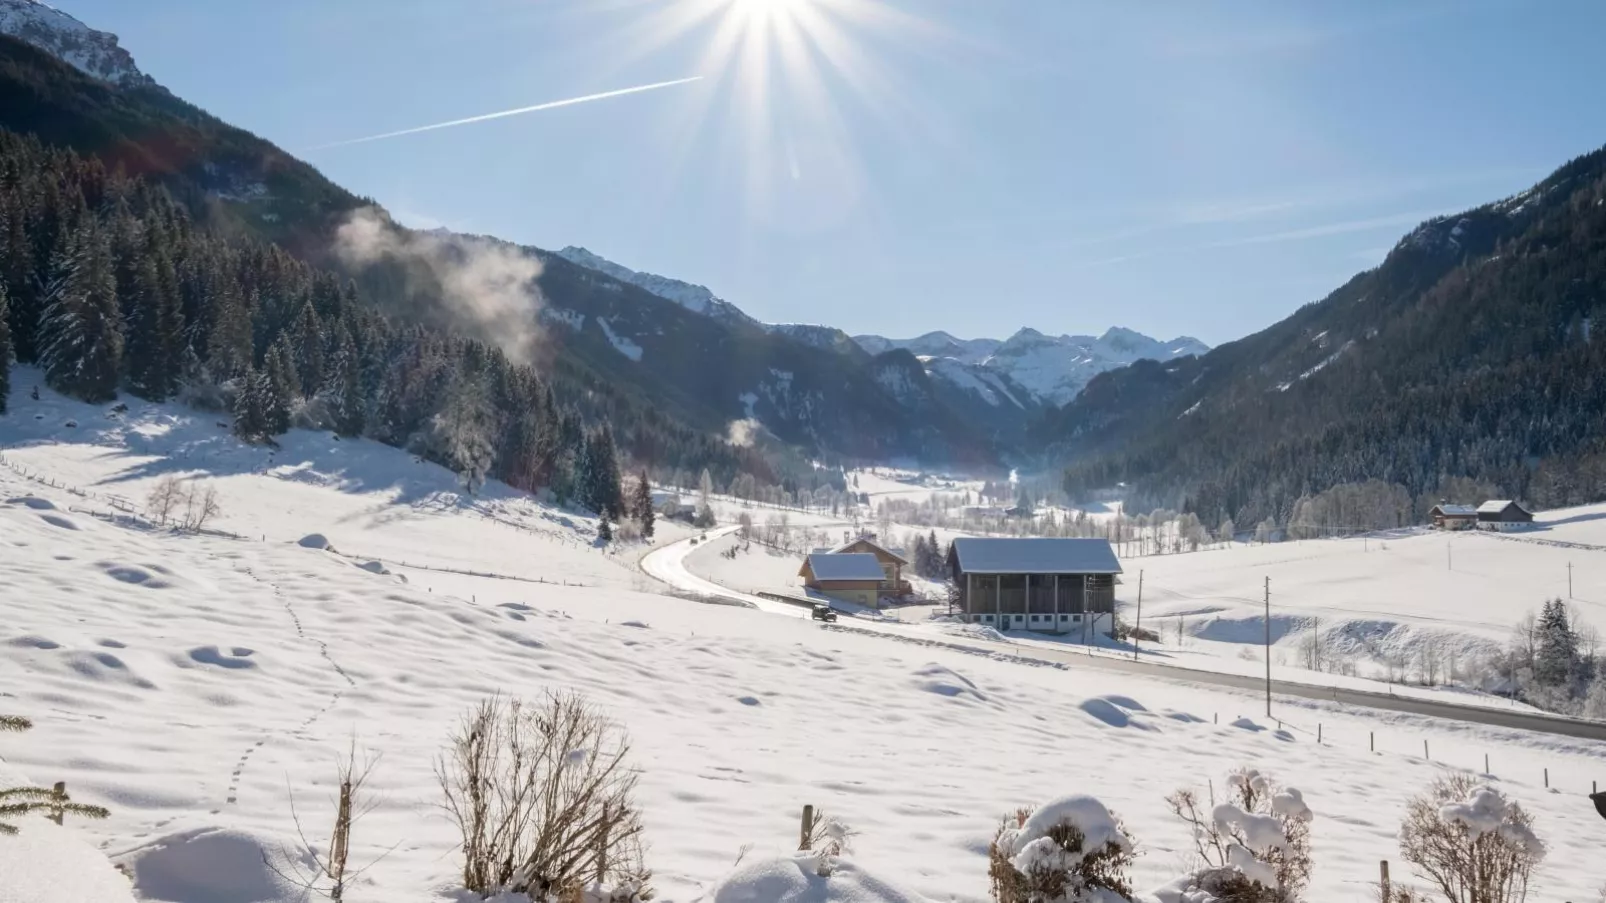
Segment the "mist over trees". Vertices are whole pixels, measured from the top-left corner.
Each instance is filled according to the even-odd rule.
[[[100,161],[0,130],[0,413],[10,397],[13,363],[37,365],[52,388],[85,402],[107,402],[124,392],[153,403],[177,399],[197,408],[232,413],[234,433],[249,442],[270,443],[294,425],[383,442],[453,470],[471,491],[493,478],[523,490],[543,490],[619,519],[626,514],[620,471],[628,461],[661,477],[685,470],[710,472],[726,483],[745,473],[757,488],[780,479],[763,455],[683,426],[562,368],[546,375],[511,359],[501,348],[445,329],[387,318],[358,285],[260,241],[207,228],[164,187],[108,169]],[[823,470],[822,482],[840,476]]]

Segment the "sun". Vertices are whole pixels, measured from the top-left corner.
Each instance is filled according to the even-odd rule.
[[[708,88],[680,109],[670,150],[679,167],[710,128],[721,138],[721,153],[731,162],[754,214],[765,219],[786,205],[788,196],[815,199],[820,191],[843,191],[861,177],[852,121],[903,131],[910,106],[905,83],[889,53],[929,52],[949,39],[946,29],[901,9],[893,0],[621,0],[643,11],[610,48],[615,64],[633,63],[663,51],[693,56],[695,73],[707,79]]]

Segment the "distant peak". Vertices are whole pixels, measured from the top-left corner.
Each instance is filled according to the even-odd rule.
[[[116,35],[91,28],[65,12],[36,0],[0,0],[0,32],[12,36],[54,56],[93,77],[126,87],[155,85],[154,81],[139,70],[132,56],[119,45]]]

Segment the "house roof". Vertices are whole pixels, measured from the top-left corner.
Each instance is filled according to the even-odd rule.
[[[830,551],[834,553],[841,553],[855,545],[862,543],[879,550],[900,563],[906,565],[910,562],[897,552],[886,547],[866,537],[859,537]]]
[[[1511,500],[1490,500],[1483,503],[1477,508],[1477,512],[1481,514],[1493,514],[1500,513],[1517,503]]]
[[[876,557],[869,553],[829,553],[825,554],[811,554],[806,561],[816,580],[875,581],[885,580],[885,573]]]
[[[962,572],[982,574],[1118,574],[1122,569],[1109,540],[1094,538],[958,538],[952,543]]]
[[[1444,516],[1459,517],[1470,517],[1478,514],[1478,508],[1470,505],[1448,504],[1435,505],[1435,509]]]

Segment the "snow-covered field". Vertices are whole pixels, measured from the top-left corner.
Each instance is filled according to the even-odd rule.
[[[1358,662],[1359,674],[1382,679],[1391,669],[1420,681],[1424,653],[1436,656],[1441,679],[1453,662],[1459,667],[1510,642],[1515,624],[1550,598],[1570,600],[1583,624],[1606,631],[1606,505],[1541,513],[1533,529],[1515,533],[1404,531],[1391,535],[1236,546],[1230,549],[1126,559],[1125,617],[1135,616],[1136,571],[1144,576],[1143,621],[1161,634],[1169,651],[1190,659],[1233,658],[1264,642],[1264,591],[1269,577],[1275,659],[1294,668],[1307,665],[1310,633],[1317,629],[1327,670],[1340,661]]]
[[[78,856],[68,838],[81,838],[129,870],[137,899],[197,903],[298,900],[263,860],[295,845],[291,800],[315,843],[324,843],[334,765],[352,740],[378,756],[376,810],[357,827],[354,860],[379,859],[349,900],[455,902],[453,830],[440,814],[432,766],[460,712],[488,694],[580,688],[632,731],[655,882],[663,901],[704,900],[751,843],[741,871],[776,874],[764,857],[795,847],[799,809],[812,803],[855,828],[853,867],[811,899],[983,901],[987,893],[985,848],[1001,816],[1018,806],[1078,792],[1102,798],[1140,840],[1135,885],[1155,888],[1183,871],[1190,834],[1165,811],[1163,794],[1248,763],[1300,789],[1315,812],[1315,900],[1362,899],[1381,859],[1399,860],[1393,837],[1406,801],[1439,767],[1420,756],[1426,739],[1436,760],[1479,769],[1489,753],[1495,784],[1530,807],[1551,850],[1530,900],[1587,900],[1603,879],[1592,866],[1606,829],[1583,795],[1606,769],[1606,745],[1286,699],[1268,721],[1256,696],[1088,669],[1037,667],[729,606],[703,605],[653,593],[628,554],[593,549],[588,521],[500,490],[474,500],[457,499],[450,476],[389,448],[296,432],[277,454],[237,446],[204,416],[138,407],[116,422],[96,408],[18,394],[0,429],[9,466],[0,467],[0,711],[34,719],[33,732],[0,736],[1,768],[42,785],[64,780],[76,799],[112,809],[107,822],[24,822],[26,842],[0,838],[0,901],[63,903],[62,884],[38,885],[46,856]],[[215,478],[224,502],[217,526],[241,537],[173,535],[103,518],[113,493],[134,500],[167,470]],[[86,869],[82,903],[119,900],[117,883]],[[310,533],[324,533],[342,555],[298,544]],[[380,574],[360,566],[375,556],[409,563]],[[899,898],[865,875],[906,889]]]

